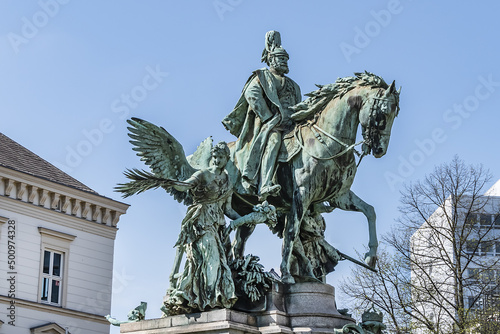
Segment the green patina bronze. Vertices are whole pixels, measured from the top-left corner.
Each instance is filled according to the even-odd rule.
[[[188,211],[182,223],[168,292],[163,311],[167,314],[186,313],[224,307],[256,308],[273,278],[261,268],[257,258],[244,252],[245,244],[257,224],[264,223],[283,240],[281,270],[281,282],[289,284],[299,281],[323,281],[341,260],[347,259],[373,269],[376,261],[377,241],[374,209],[350,190],[358,166],[364,155],[372,154],[378,158],[386,154],[393,122],[399,111],[399,91],[378,76],[368,72],[357,73],[352,77],[341,78],[308,94],[307,100],[301,101],[300,88],[293,80],[287,77],[289,56],[281,44],[280,33],[271,30],[266,36],[262,60],[270,67],[254,71],[246,83],[234,110],[221,122],[237,139],[234,143],[213,145],[210,137],[202,142],[195,153],[187,157],[180,143],[164,129],[141,119],[133,118],[128,121],[133,148],[152,171],[128,170],[124,173],[130,181],[115,188],[126,197],[161,186],[178,201],[188,205]],[[325,240],[324,233],[326,226],[322,215],[336,209],[362,212],[368,220],[369,234],[369,250],[363,264],[338,251]],[[356,143],[357,129],[361,128],[363,140]],[[225,223],[225,215],[233,220],[228,227]],[[183,270],[179,267],[185,254],[186,258]],[[229,236],[232,230],[236,231],[232,243]],[[361,154],[355,149],[361,144]]]
[[[186,158],[181,145],[165,130],[145,121],[136,118],[129,120],[132,142],[141,157],[152,169],[153,173],[137,170],[128,170],[125,174],[132,182],[118,185],[116,189],[128,196],[154,188],[162,187],[172,194],[175,198],[188,206],[187,214],[181,224],[181,231],[175,246],[177,250],[166,300],[162,309],[168,315],[197,312],[217,308],[231,308],[238,298],[236,294],[232,271],[229,264],[232,259],[229,232],[237,226],[262,223],[276,224],[276,210],[266,202],[253,207],[253,212],[242,217],[232,207],[231,203],[233,191],[232,183],[225,168],[230,156],[230,151],[226,143],[222,142],[212,147],[212,142],[210,138],[204,141],[193,155]],[[234,220],[231,225],[226,227],[224,215]],[[181,260],[185,254],[186,258],[184,269],[180,271]],[[256,294],[253,290],[242,289],[250,297]]]
[[[267,196],[279,194],[281,187],[274,179],[274,174],[277,163],[278,154],[281,146],[283,133],[290,131],[293,127],[294,123],[290,116],[289,108],[302,100],[299,86],[291,79],[284,75],[289,71],[287,62],[289,58],[288,54],[281,46],[281,39],[279,33],[275,31],[271,31],[266,34],[266,46],[264,50],[262,59],[271,67],[255,70],[248,80],[234,110],[221,123],[234,135],[239,138],[234,149],[234,159],[238,161],[241,175],[241,182],[245,194],[259,195],[260,200],[265,200]]]
[[[382,312],[376,310],[374,305],[372,303],[372,307],[369,309],[364,311],[362,315],[362,321],[357,324],[350,324],[346,325],[341,329],[335,329],[334,332],[336,334],[386,334],[385,330],[386,326],[383,322],[383,316]]]
[[[267,197],[268,201],[276,207],[278,212],[278,227],[276,231],[284,239],[281,268],[284,283],[293,283],[295,279],[291,269],[298,261],[302,278],[317,278],[309,260],[295,245],[299,244],[301,225],[308,211],[312,216],[317,214],[314,210],[314,204],[327,202],[332,209],[337,208],[344,210],[362,212],[367,217],[369,228],[369,251],[365,256],[366,263],[373,268],[376,260],[377,241],[374,209],[350,190],[359,163],[356,159],[356,146],[362,144],[363,153],[360,158],[365,155],[371,153],[378,158],[385,154],[388,146],[392,124],[398,112],[399,94],[396,90],[394,83],[387,85],[383,79],[371,73],[358,73],[353,77],[342,78],[309,94],[307,100],[287,108],[288,119],[295,120],[292,128],[283,127],[282,140],[272,180],[280,185],[279,193]],[[235,181],[235,192],[248,201],[260,193],[249,193],[245,178],[241,171],[245,170],[246,160],[240,159],[239,142],[247,139],[240,137],[234,146],[230,174]],[[237,231],[234,252],[238,257],[243,255],[245,242],[252,232],[254,226],[242,226]],[[358,126],[361,125],[363,141],[355,143]],[[240,206],[245,206],[245,202],[235,201]],[[252,153],[249,149],[246,153],[251,157]],[[280,111],[275,108],[275,116]],[[249,104],[248,113],[252,112]],[[273,140],[269,137],[262,140]]]
[[[116,319],[111,317],[110,315],[106,315],[105,317],[111,324],[115,326],[119,326],[126,323],[137,322],[145,319],[145,315],[147,307],[147,303],[142,301],[140,305],[136,307],[128,313],[128,320],[124,321],[120,321]]]

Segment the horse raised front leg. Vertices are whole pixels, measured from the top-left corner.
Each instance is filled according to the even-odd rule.
[[[331,203],[331,205],[346,211],[351,211],[362,212],[367,219],[369,228],[369,251],[365,255],[365,261],[370,267],[374,268],[376,263],[377,258],[377,254],[378,242],[376,232],[376,216],[374,208],[361,199],[354,193],[354,192],[350,191],[348,192]]]
[[[304,205],[304,189],[300,188],[299,189],[295,189],[293,197],[292,208],[290,214],[286,217],[284,230],[283,233],[282,260],[280,268],[282,276],[282,282],[286,284],[292,284],[296,282],[290,272],[292,257],[292,253],[294,249],[295,242],[299,236],[300,226],[306,210],[307,209]]]

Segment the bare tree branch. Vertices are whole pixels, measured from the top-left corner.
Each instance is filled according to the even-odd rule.
[[[385,248],[380,254],[377,273],[371,273],[361,268],[354,269],[350,278],[341,283],[340,289],[354,302],[364,307],[373,303],[385,312],[389,330],[395,333],[412,333],[417,327],[431,333],[469,333],[471,329],[484,328],[496,328],[493,320],[499,321],[500,299],[492,294],[500,292],[500,256],[487,256],[496,245],[500,245],[500,233],[496,233],[495,219],[499,215],[500,199],[484,196],[485,187],[491,179],[490,173],[482,166],[467,165],[456,156],[450,163],[437,166],[432,173],[421,180],[405,186],[401,194],[400,216],[391,232],[382,238]]]

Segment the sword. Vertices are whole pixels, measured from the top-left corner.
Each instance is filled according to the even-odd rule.
[[[376,269],[371,267],[364,263],[349,256],[337,250],[338,255],[339,254],[341,258],[340,260],[348,260],[369,270],[376,273],[378,272]]]

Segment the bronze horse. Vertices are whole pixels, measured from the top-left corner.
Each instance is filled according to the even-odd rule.
[[[279,163],[276,175],[282,187],[280,197],[267,198],[277,209],[280,220],[276,231],[283,239],[281,271],[283,282],[292,284],[295,280],[291,272],[293,253],[300,243],[299,233],[303,217],[318,204],[328,202],[330,207],[362,212],[367,217],[369,228],[369,250],[365,255],[365,263],[374,268],[377,254],[376,218],[374,209],[350,190],[357,168],[355,147],[362,143],[363,155],[371,153],[377,158],[382,157],[387,151],[393,122],[399,111],[399,92],[395,88],[394,81],[389,87],[383,79],[371,73],[356,73],[354,77],[339,78],[335,83],[323,86],[309,94],[309,98],[293,107],[293,118],[297,123],[293,131],[284,137],[288,142],[284,146],[297,148],[287,152],[288,157]],[[180,202],[190,205],[192,200],[188,192],[180,192],[172,188],[172,180],[184,181],[197,170],[208,168],[211,157],[212,139],[206,139],[192,156],[186,157],[181,144],[163,128],[137,118],[128,120],[131,140],[135,151],[151,169],[152,173],[135,169],[126,171],[125,175],[133,181],[118,186],[116,190],[123,193],[125,197],[162,186]],[[237,161],[232,161],[226,167],[234,183],[233,207],[241,215],[251,212],[253,204],[257,204],[256,198],[237,193],[242,190]],[[233,251],[234,256],[243,256],[245,243],[255,227],[244,225],[237,228]],[[355,143],[357,131],[361,123],[363,142]],[[296,259],[307,269],[309,260],[303,256]],[[310,271],[304,275],[314,277]]]
[[[357,170],[355,155],[356,137],[359,123],[363,134],[363,155],[371,153],[377,158],[382,157],[387,151],[393,122],[399,111],[399,95],[400,91],[396,91],[394,81],[389,87],[382,78],[370,73],[356,73],[354,77],[340,78],[333,84],[322,86],[318,90],[308,94],[309,98],[293,107],[295,112],[292,117],[299,121],[293,133],[294,140],[301,149],[285,163],[280,163],[277,172],[277,177],[282,187],[280,197],[268,199],[282,214],[282,230],[278,232],[283,238],[281,271],[283,283],[294,283],[295,281],[290,271],[293,250],[298,239],[301,223],[306,212],[317,203],[328,202],[330,206],[344,210],[362,212],[368,220],[369,234],[369,250],[365,255],[365,261],[371,268],[375,266],[378,243],[376,232],[376,216],[373,207],[365,202],[350,190]],[[238,227],[233,250],[236,256],[243,255],[245,243],[255,226]],[[233,201],[235,209],[245,212],[244,197],[240,195]],[[238,183],[237,171],[230,170]],[[237,183],[235,189],[241,189]]]

